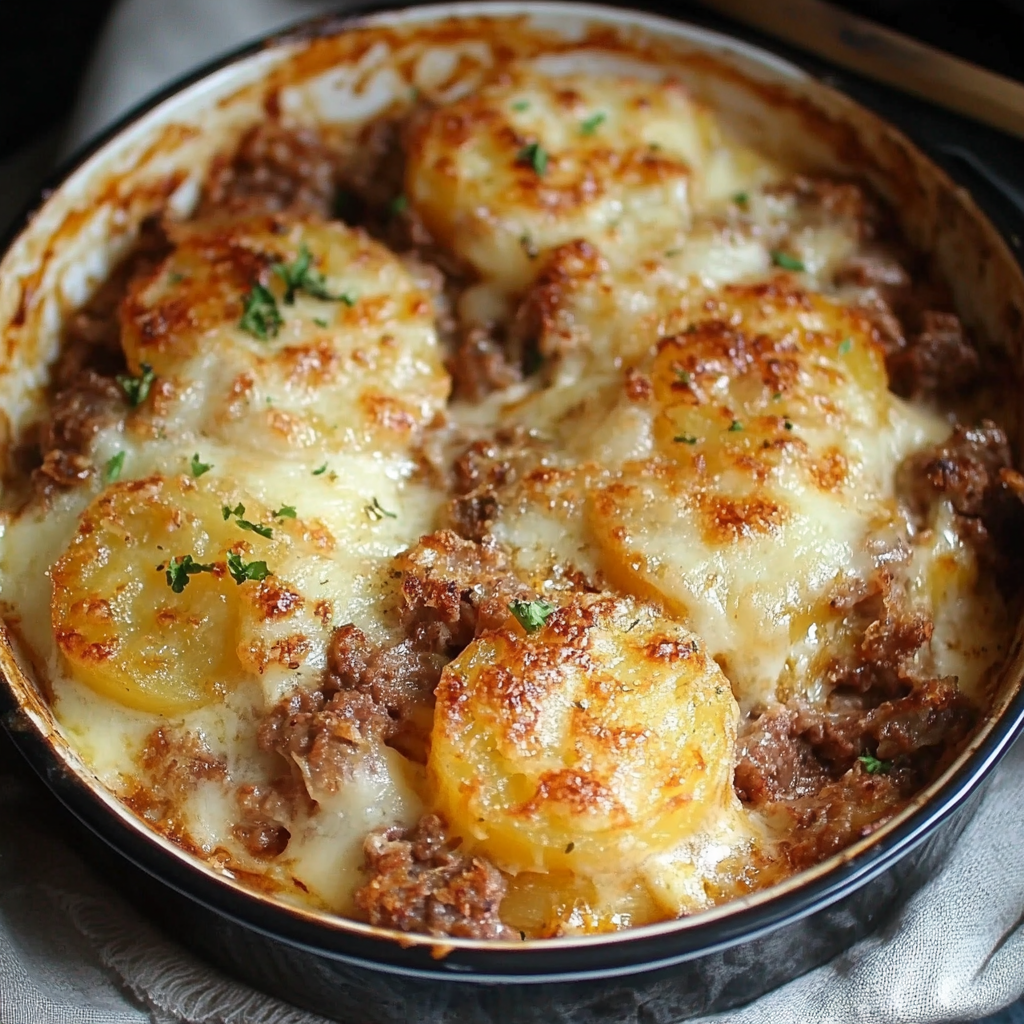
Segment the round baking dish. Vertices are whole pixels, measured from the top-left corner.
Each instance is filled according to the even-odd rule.
[[[313,121],[366,119],[422,65],[408,59],[408,46],[427,48],[484,69],[489,47],[555,45],[565,51],[615,53],[613,60],[672,66],[696,93],[727,113],[730,124],[764,149],[796,155],[805,165],[863,177],[892,203],[912,244],[931,255],[952,288],[957,310],[983,342],[1001,351],[1018,372],[1024,371],[1024,278],[1004,242],[966,195],[892,127],[778,58],[728,37],[663,18],[605,7],[560,3],[461,3],[371,13],[319,21],[235,54],[135,111],[62,174],[0,262],[0,400],[3,447],[7,451],[40,403],[63,321],[130,246],[143,218],[163,206],[187,212],[209,160],[230,145],[272,105]],[[823,962],[885,921],[936,868],[977,804],[987,775],[1024,726],[1024,639],[1015,636],[988,719],[949,769],[894,819],[840,854],[777,886],[692,917],[614,934],[507,944],[406,935],[282,904],[213,869],[150,830],[98,782],[60,731],[12,629],[0,634],[0,712],[10,738],[59,799],[101,840],[102,857],[117,867],[123,886],[197,952],[259,988],[338,1019],[366,1022],[607,1021],[666,1022],[739,1005]],[[1012,415],[1005,424],[1019,453],[1023,425]]]

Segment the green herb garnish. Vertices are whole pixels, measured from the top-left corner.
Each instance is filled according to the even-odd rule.
[[[698,438],[696,436],[688,435],[678,435],[673,438],[673,440],[678,443],[683,443],[689,445],[694,445],[698,442]]]
[[[276,337],[283,323],[275,298],[268,288],[255,281],[250,290],[243,299],[243,316],[238,324],[240,328],[262,341]]]
[[[190,468],[192,475],[196,478],[200,477],[212,469],[213,465],[200,461],[198,453],[194,453],[190,462]]]
[[[881,760],[871,755],[859,756],[858,760],[863,766],[865,771],[870,774],[886,774],[892,769],[892,762]]]
[[[519,238],[519,243],[527,257],[532,260],[538,256],[539,252],[538,248],[536,244],[529,233],[525,233]]]
[[[222,506],[222,514],[225,521],[234,516],[238,527],[243,530],[255,533],[266,538],[272,538],[272,528],[262,523],[257,523],[244,519],[245,508],[243,504],[239,503],[233,508],[226,506]]]
[[[279,519],[286,518],[295,519],[297,515],[296,508],[292,506],[286,505],[272,512],[272,516]]]
[[[293,304],[297,291],[303,291],[315,298],[327,301],[340,301],[350,306],[355,305],[355,296],[350,293],[335,294],[329,291],[324,275],[315,269],[312,264],[313,257],[307,245],[302,242],[297,258],[291,263],[272,263],[272,270],[284,281],[286,288],[284,299],[285,304]]]
[[[745,191],[740,191],[733,195],[732,199],[735,204],[742,207],[747,205],[749,201],[749,194]]]
[[[603,112],[598,112],[586,119],[580,125],[580,133],[587,136],[593,135],[596,131],[606,119],[607,115]]]
[[[530,101],[523,99],[525,100],[519,100],[511,104],[511,110],[518,112],[522,112],[528,109],[530,105]]]
[[[214,572],[214,564],[201,564],[196,562],[189,553],[181,557],[172,557],[167,564],[165,572],[167,583],[174,593],[182,593],[189,581],[189,576],[204,572]]]
[[[386,517],[394,519],[398,518],[396,513],[387,510],[381,506],[378,499],[375,496],[370,504],[364,506],[364,510],[369,518],[375,521],[379,521]]]
[[[508,606],[512,614],[528,634],[532,634],[542,628],[548,618],[555,611],[554,606],[543,600],[526,601],[514,600]]]
[[[743,430],[743,424],[737,420],[733,420],[728,428],[728,432],[737,432]]]
[[[265,561],[254,561],[246,563],[241,556],[233,552],[229,552],[226,557],[227,569],[238,586],[247,581],[261,581],[271,574]]]
[[[676,377],[681,383],[688,384],[692,383],[692,376],[689,371],[677,367],[675,370]]]
[[[851,351],[853,343],[852,337],[847,337],[838,345],[838,353],[845,355]]]
[[[134,408],[142,404],[148,396],[156,375],[152,368],[149,364],[143,363],[141,367],[141,374],[137,377],[126,374],[117,375],[115,379],[127,398],[129,405]]]
[[[806,269],[804,263],[798,258],[785,252],[778,250],[772,250],[770,255],[773,262],[776,266],[789,271],[798,272],[802,272]]]
[[[784,429],[791,432],[794,428],[794,424],[788,417],[784,417]]]
[[[317,476],[321,475],[326,472],[327,468],[327,464],[326,462],[312,472],[312,475]]]
[[[392,216],[396,216],[406,211],[409,205],[407,196],[400,194],[392,199],[389,205],[389,211]]]
[[[113,456],[106,462],[103,472],[103,480],[106,485],[114,482],[119,479],[122,471],[126,455],[125,451],[120,451]]]
[[[313,323],[322,328],[326,328],[330,325],[327,320],[322,318],[313,318]]]
[[[521,165],[530,166],[538,176],[544,176],[549,160],[548,154],[540,143],[534,142],[523,147],[518,153],[516,162]]]

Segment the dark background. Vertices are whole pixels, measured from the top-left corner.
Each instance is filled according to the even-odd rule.
[[[52,129],[68,114],[92,47],[112,5],[112,0],[26,0],[4,3],[0,52],[0,161]],[[1024,0],[849,0],[841,5],[994,69],[1024,80]]]

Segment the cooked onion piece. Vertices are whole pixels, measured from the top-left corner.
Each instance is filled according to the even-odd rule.
[[[233,490],[219,491],[183,477],[152,477],[115,484],[99,495],[85,510],[70,545],[51,570],[53,590],[51,613],[56,642],[75,679],[129,707],[167,715],[218,700],[249,670],[258,674],[268,661],[268,634],[278,622],[302,610],[305,603],[294,587],[274,574],[299,546],[308,561],[316,549],[303,538],[299,522],[275,520],[270,511]],[[303,648],[278,644],[270,649],[295,669],[308,653],[308,636]],[[262,637],[258,652],[246,638],[245,622],[255,619]]]
[[[579,237],[605,244],[625,262],[652,238],[670,240],[689,226],[694,192],[702,189],[702,168],[711,149],[719,144],[717,124],[710,112],[697,105],[679,83],[647,81],[623,77],[575,75],[553,78],[522,67],[465,98],[434,110],[415,127],[410,146],[405,188],[411,204],[432,234],[501,291],[515,293],[533,277],[535,256],[546,249]]]
[[[579,596],[544,620],[545,606],[530,606],[538,615],[525,617],[531,633],[510,619],[507,627],[480,636],[446,669],[439,686],[428,771],[436,789],[438,805],[456,833],[510,872],[566,869],[592,874],[624,869],[694,833],[732,797],[731,783],[737,711],[729,685],[699,639],[650,607],[623,597]]]
[[[620,477],[593,495],[589,519],[612,582],[665,601],[722,658],[742,703],[771,700],[793,644],[810,631],[822,640],[821,624],[842,615],[828,605],[828,595],[846,578],[866,578],[875,564],[867,542],[872,532],[898,534],[902,521],[892,496],[893,474],[903,455],[943,436],[948,428],[939,417],[910,409],[888,392],[883,356],[868,321],[859,314],[779,280],[772,284],[727,288],[699,322],[660,343],[642,384],[625,398],[605,429],[614,430],[616,417],[635,417],[637,405],[647,411],[651,456],[622,464]]]
[[[277,217],[176,225],[172,231],[175,249],[153,272],[134,281],[122,308],[123,344],[132,373],[141,374],[146,365],[166,382],[154,393],[157,412],[184,426],[212,433],[229,442],[278,453],[304,448],[392,451],[405,445],[443,407],[450,386],[435,336],[433,296],[418,285],[396,256],[361,232],[337,223],[283,221]]]

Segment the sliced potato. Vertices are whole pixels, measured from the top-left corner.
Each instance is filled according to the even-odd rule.
[[[51,617],[58,647],[74,678],[129,707],[168,715],[218,700],[247,671],[259,671],[259,665],[243,666],[239,631],[243,618],[274,623],[304,603],[291,587],[273,573],[297,545],[304,544],[301,523],[275,521],[268,511],[249,499],[239,514],[240,492],[203,486],[190,477],[153,477],[115,484],[98,496],[82,514],[76,535],[50,572],[53,586]],[[239,524],[243,520],[272,535],[268,538]]]
[[[608,418],[608,430],[639,405],[647,410],[652,454],[621,465],[618,478],[593,493],[588,520],[602,552],[602,566],[616,585],[662,601],[707,641],[713,654],[721,660],[743,704],[771,701],[793,644],[841,613],[828,606],[827,595],[849,575],[866,578],[874,566],[865,540],[872,531],[894,529],[900,515],[892,498],[893,472],[904,455],[945,431],[940,418],[910,413],[888,392],[883,354],[865,317],[780,280],[763,284],[723,289],[699,322],[660,343],[647,371]]]
[[[410,144],[405,190],[412,205],[434,236],[507,294],[518,291],[532,278],[537,253],[579,237],[600,244],[628,261],[650,238],[672,238],[690,224],[693,188],[700,189],[701,168],[710,149],[718,143],[717,124],[710,113],[695,103],[680,84],[606,75],[554,77],[521,67],[464,98],[434,111],[417,125]]]
[[[439,685],[428,769],[441,811],[464,840],[510,872],[568,870],[590,874],[627,869],[653,852],[666,849],[698,829],[730,794],[737,710],[729,685],[699,639],[650,607],[628,599],[587,594],[556,611],[530,635],[512,620],[506,628],[480,636],[446,669]]]
[[[281,454],[303,448],[388,451],[404,445],[443,407],[450,388],[435,334],[433,296],[419,286],[397,257],[359,231],[337,223],[259,219],[181,225],[174,229],[175,250],[150,274],[134,281],[122,308],[123,345],[132,371],[139,374],[145,364],[170,383],[155,390],[157,412],[233,443]]]

